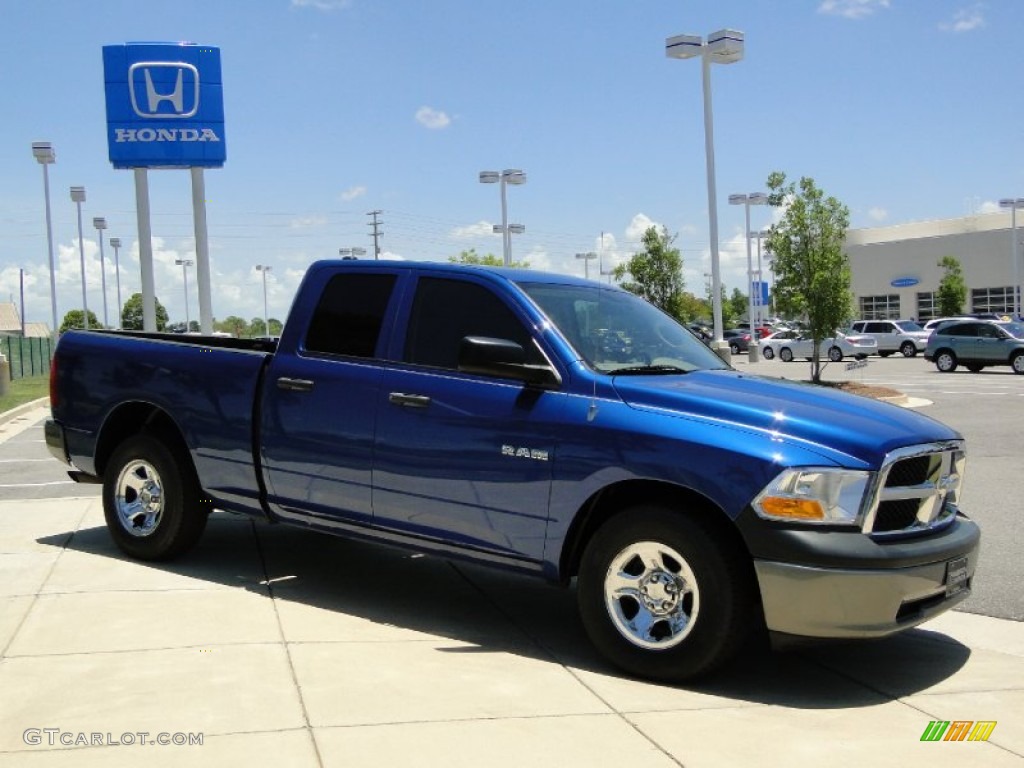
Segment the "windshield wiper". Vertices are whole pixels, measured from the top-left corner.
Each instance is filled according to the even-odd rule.
[[[670,365],[650,365],[648,366],[632,366],[612,370],[608,372],[611,375],[654,375],[677,374],[685,374],[690,372],[689,370]]]

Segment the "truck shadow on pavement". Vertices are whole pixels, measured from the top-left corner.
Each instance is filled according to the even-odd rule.
[[[577,614],[574,589],[564,589],[527,577],[379,545],[260,523],[215,512],[198,547],[182,559],[162,564],[134,561],[116,549],[104,527],[87,528],[37,539],[39,543],[90,556],[83,561],[75,590],[88,592],[205,589],[202,583],[242,589],[277,600],[279,622],[287,642],[339,643],[339,653],[356,653],[358,642],[430,642],[440,654],[458,655],[480,653],[507,653],[560,665],[587,685],[597,676],[630,685],[673,688],[630,678],[605,662],[588,641]],[[967,663],[972,650],[944,634],[916,628],[894,638],[769,652],[765,643],[754,643],[737,661],[711,679],[674,688],[732,700],[805,709],[865,707],[923,691],[952,677]]]

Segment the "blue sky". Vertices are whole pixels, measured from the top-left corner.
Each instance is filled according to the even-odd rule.
[[[132,173],[112,169],[107,159],[101,46],[136,41],[189,41],[221,48],[225,92],[227,163],[206,173],[214,316],[262,316],[264,294],[256,264],[269,264],[269,314],[284,319],[303,271],[315,259],[337,257],[339,247],[371,247],[368,211],[380,209],[385,258],[443,261],[465,249],[501,254],[501,240],[489,230],[501,217],[498,187],[478,183],[479,170],[524,169],[529,182],[508,189],[509,221],[525,224],[526,233],[513,236],[513,256],[539,268],[583,274],[575,253],[603,249],[605,269],[628,257],[649,224],[665,225],[683,253],[687,288],[701,295],[710,266],[700,64],[665,58],[665,38],[684,33],[704,35],[728,27],[746,33],[745,59],[712,69],[722,276],[728,289],[745,286],[744,209],[726,204],[729,193],[761,191],[771,170],[809,177],[849,206],[855,228],[991,211],[1000,197],[1024,195],[1024,111],[1017,86],[1024,67],[1024,2],[958,0],[606,0],[390,0],[89,0],[0,0],[6,41],[0,50],[0,88],[5,106],[0,131],[0,299],[18,298],[20,269],[25,271],[26,318],[46,322],[50,312],[42,172],[30,153],[32,141],[51,140],[58,156],[50,176],[60,315],[82,304],[76,216],[67,188],[82,184],[89,308],[102,315],[99,249],[91,218],[105,216],[109,236],[120,236],[122,296],[140,288]],[[174,259],[194,256],[189,177],[185,171],[151,171],[150,177],[157,294],[174,319],[184,319],[182,274]],[[109,313],[114,316],[113,252],[106,248]],[[770,224],[769,210],[753,208],[752,227]],[[194,273],[189,278],[191,317],[197,305]]]

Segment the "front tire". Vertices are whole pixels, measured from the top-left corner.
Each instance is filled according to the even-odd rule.
[[[769,360],[773,359],[775,355],[773,349],[769,346],[765,346],[762,351],[762,355],[764,359]]]
[[[698,520],[659,506],[645,505],[626,510],[610,519],[594,534],[584,553],[578,579],[579,612],[588,635],[601,654],[626,672],[649,679],[678,682],[708,674],[732,658],[757,625],[755,591],[751,574],[741,552]]]
[[[828,357],[831,362],[841,362],[843,358],[843,353],[841,349],[837,346],[832,346],[828,351]]]
[[[206,525],[207,515],[201,504],[202,496],[193,466],[185,451],[171,449],[162,442],[148,435],[135,435],[122,442],[113,453],[104,472],[103,501],[106,524],[116,545],[129,556],[144,560],[167,560],[181,555],[196,544]]]
[[[900,353],[906,358],[913,358],[917,353],[917,349],[914,343],[910,341],[905,341],[900,348]]]
[[[954,372],[958,365],[956,356],[952,351],[946,350],[941,350],[936,354],[934,358],[937,369],[941,372],[946,373]]]
[[[782,348],[779,353],[780,359],[784,362],[792,362],[794,356],[792,351],[788,348]]]
[[[1024,353],[1017,353],[1010,359],[1010,364],[1015,374],[1024,374]]]

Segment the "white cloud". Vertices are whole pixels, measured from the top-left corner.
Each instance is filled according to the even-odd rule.
[[[887,220],[889,215],[887,210],[877,206],[869,209],[867,214],[870,219],[876,222],[881,222]]]
[[[365,186],[358,185],[349,188],[342,192],[340,197],[343,202],[350,202],[358,198],[365,196],[367,189]]]
[[[293,218],[288,225],[293,229],[308,229],[326,226],[328,222],[326,217],[319,215],[312,215]]]
[[[331,11],[343,9],[351,6],[351,0],[291,0],[291,8],[310,8],[321,11]]]
[[[634,241],[639,242],[646,231],[653,226],[660,230],[661,225],[642,213],[637,213],[632,219],[626,229],[625,234],[628,241]]]
[[[998,213],[1002,210],[997,201],[985,201],[976,209],[975,213],[986,214]]]
[[[455,239],[462,240],[471,239],[488,236],[498,237],[500,235],[493,232],[493,224],[485,220],[482,220],[476,223],[456,228],[450,231],[450,236]]]
[[[450,125],[451,121],[450,117],[444,112],[428,106],[423,106],[417,110],[415,117],[416,121],[428,129],[437,130],[446,128]]]
[[[984,27],[986,22],[983,13],[983,5],[979,3],[956,12],[951,21],[942,23],[938,26],[944,31],[956,33],[962,33],[972,31]]]
[[[819,6],[818,12],[823,14],[834,15],[849,19],[859,19],[873,14],[879,10],[888,9],[890,5],[890,0],[823,0]]]

